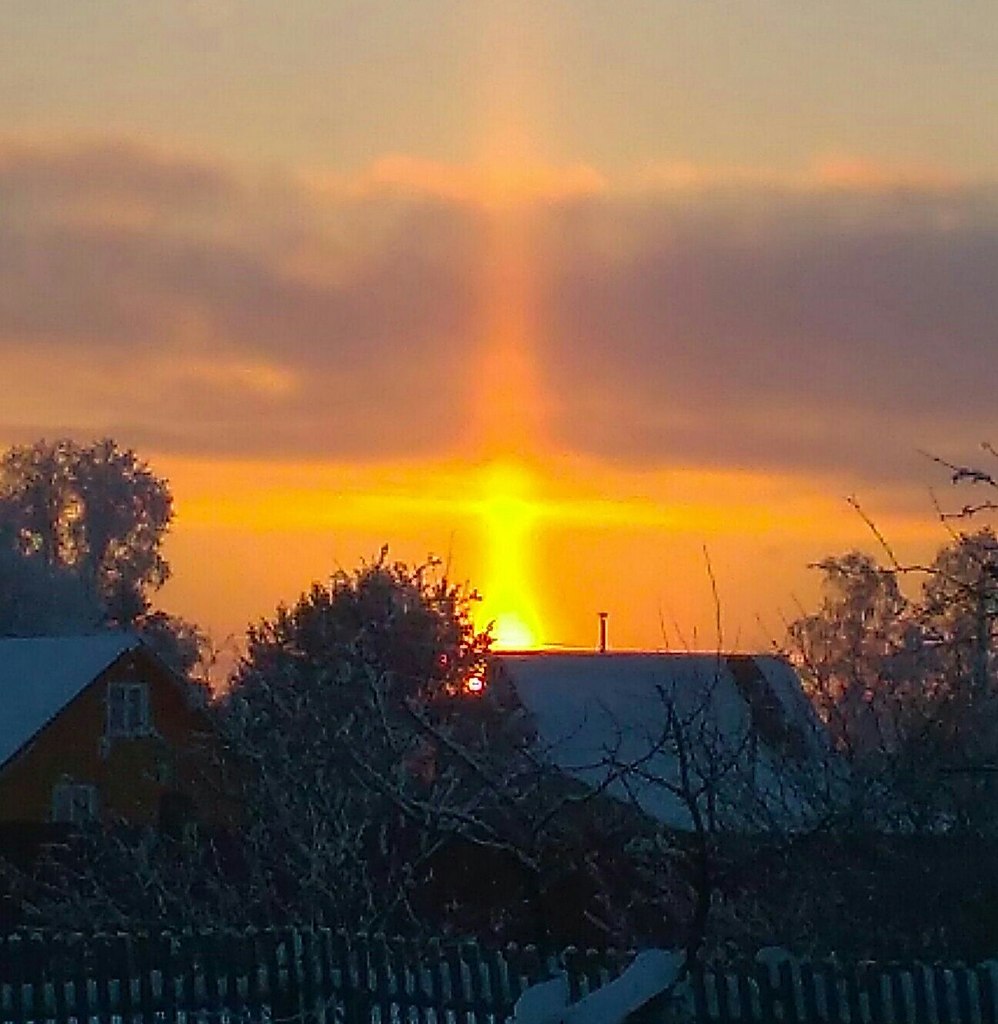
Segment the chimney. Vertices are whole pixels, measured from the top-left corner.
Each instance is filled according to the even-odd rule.
[[[606,653],[607,649],[607,626],[608,612],[602,611],[598,613],[600,622],[599,627],[599,647],[598,649],[600,653]]]

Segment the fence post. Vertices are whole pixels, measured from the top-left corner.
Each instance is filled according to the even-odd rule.
[[[996,995],[996,970],[998,962],[992,960],[979,965],[976,970],[977,978],[979,987],[982,1019],[986,1024],[998,1024],[998,999]]]
[[[464,974],[460,948],[451,942],[444,951],[446,968],[444,976],[445,990],[445,1000],[444,1007],[456,1010],[461,1005],[465,995]]]
[[[972,1024],[976,1019],[971,1000],[971,975],[965,965],[960,964],[952,973],[955,995],[957,1014],[957,1019],[964,1024]]]
[[[343,1004],[345,1019],[349,1020],[348,1010],[355,987],[355,977],[351,960],[349,938],[341,928],[331,933],[327,946],[330,958],[329,977],[330,985],[336,989],[336,997],[338,1004]]]
[[[25,998],[24,983],[23,945],[24,941],[20,935],[16,934],[9,937],[6,948],[6,976],[7,984],[4,1002],[8,1004],[4,1008],[10,1015],[10,1019],[17,1024],[27,1020],[24,1003]]]
[[[395,987],[390,964],[387,940],[384,934],[378,933],[371,937],[369,946],[370,952],[369,962],[370,978],[370,986],[374,994],[374,1002],[378,1006],[382,1020],[391,1020],[391,1008]]]
[[[369,940],[367,934],[359,934],[353,937],[351,962],[355,969],[355,982],[353,1011],[355,1015],[351,1020],[351,1024],[368,1024],[371,1009],[374,1004],[376,996],[372,981]]]

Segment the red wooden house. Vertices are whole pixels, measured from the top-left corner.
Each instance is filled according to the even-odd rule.
[[[122,823],[171,829],[190,821],[218,821],[221,805],[216,786],[223,748],[198,690],[170,670],[134,633],[111,632],[85,636],[0,639],[0,823]]]

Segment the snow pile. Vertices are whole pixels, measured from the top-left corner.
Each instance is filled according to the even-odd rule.
[[[569,988],[565,975],[532,987],[522,994],[514,1009],[514,1024],[624,1024],[628,1017],[655,997],[676,985],[672,997],[679,1000],[684,994],[676,984],[685,961],[683,953],[654,949],[641,952],[618,978],[588,995],[573,1005],[568,1006]]]

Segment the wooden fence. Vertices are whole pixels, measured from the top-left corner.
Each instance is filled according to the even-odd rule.
[[[549,956],[530,946],[490,950],[473,943],[438,941],[415,942],[353,935],[321,929],[143,934],[17,934],[0,939],[0,1024],[63,1022],[114,1024],[241,1024],[339,1024],[403,1021],[413,1024],[500,1024],[508,1019],[522,989],[566,970],[574,1000],[614,978],[631,958],[623,952],[566,950]],[[850,965],[785,961],[726,972],[697,967],[692,974],[688,1019],[696,1022],[881,1024],[998,1024],[998,966]]]

